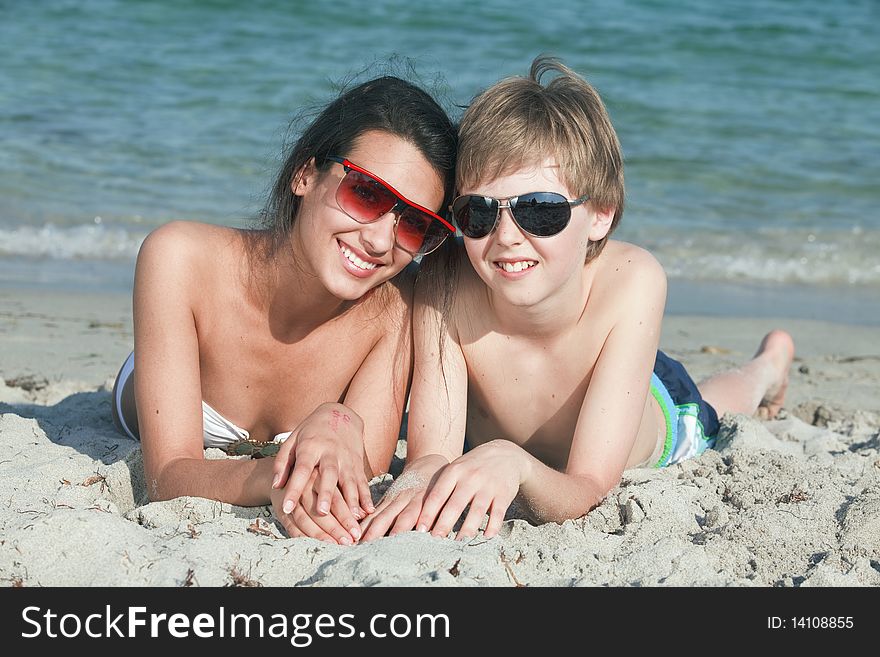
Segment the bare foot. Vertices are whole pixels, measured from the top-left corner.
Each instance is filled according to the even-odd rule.
[[[757,416],[763,420],[774,419],[783,405],[789,380],[789,371],[794,357],[795,349],[793,340],[787,332],[780,330],[774,330],[767,334],[762,341],[754,358],[766,357],[773,372],[772,384],[768,387],[767,391],[756,412]]]

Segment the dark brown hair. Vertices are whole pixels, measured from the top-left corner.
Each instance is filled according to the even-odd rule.
[[[344,92],[323,109],[293,144],[270,192],[268,201],[262,213],[263,224],[273,235],[273,250],[286,239],[296,219],[301,199],[292,193],[291,184],[295,175],[314,157],[316,168],[323,173],[329,168],[328,156],[346,156],[360,136],[369,131],[384,131],[408,141],[418,149],[443,181],[445,195],[442,208],[449,203],[454,187],[454,172],[456,152],[456,131],[447,114],[428,93],[411,83],[394,76],[382,76],[363,83]]]

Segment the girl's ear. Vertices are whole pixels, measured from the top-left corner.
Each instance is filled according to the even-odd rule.
[[[616,208],[612,208],[599,209],[595,210],[590,224],[589,241],[598,241],[606,237],[611,227],[616,210]]]
[[[300,168],[293,177],[291,183],[291,191],[296,196],[303,196],[316,185],[318,178],[318,172],[316,167],[314,158],[312,158]]]

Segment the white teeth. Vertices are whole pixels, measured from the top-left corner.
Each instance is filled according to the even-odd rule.
[[[520,272],[534,266],[538,263],[534,261],[518,261],[514,263],[506,262],[499,262],[498,264],[505,272],[511,273]]]
[[[369,270],[375,269],[378,265],[375,263],[368,263],[363,261],[359,258],[348,248],[344,245],[340,244],[342,251],[346,258],[360,269]]]

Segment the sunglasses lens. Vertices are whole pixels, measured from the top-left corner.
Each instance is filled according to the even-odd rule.
[[[449,233],[448,229],[434,218],[412,207],[407,207],[401,214],[397,226],[397,244],[412,255],[423,255],[432,251],[439,247]]]
[[[349,170],[338,185],[336,199],[341,209],[358,222],[367,223],[378,219],[390,211],[398,202],[397,197],[381,183],[355,170]]]
[[[460,229],[465,236],[476,239],[484,237],[490,233],[494,227],[498,213],[498,200],[487,197],[471,195],[458,197],[452,204],[452,213]]]
[[[517,222],[524,231],[538,237],[548,237],[560,233],[568,224],[571,214],[571,207],[564,196],[550,192],[540,192],[527,194],[519,197],[513,209],[513,213]]]
[[[436,218],[418,209],[399,197],[381,182],[368,175],[351,168],[341,180],[337,189],[336,198],[341,209],[358,222],[367,223],[375,221],[398,207],[402,208],[397,223],[396,241],[399,246],[414,256],[428,253],[439,247],[449,232]]]

